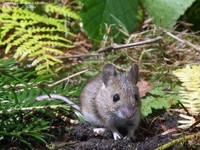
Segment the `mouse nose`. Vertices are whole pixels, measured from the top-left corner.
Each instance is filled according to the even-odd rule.
[[[135,112],[133,108],[132,109],[128,108],[126,108],[122,110],[122,114],[124,117],[125,118],[129,120],[133,118]]]
[[[129,120],[135,115],[132,113],[127,112],[129,113],[126,114],[126,118]]]

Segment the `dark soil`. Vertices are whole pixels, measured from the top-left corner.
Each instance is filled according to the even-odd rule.
[[[140,150],[153,150],[158,147],[170,141],[179,137],[181,135],[177,136],[174,135],[178,133],[178,131],[173,132],[163,135],[162,134],[165,128],[165,130],[172,129],[176,129],[177,125],[178,114],[176,113],[169,113],[165,112],[165,113],[161,115],[158,117],[151,117],[147,119],[142,121],[138,130],[136,133],[136,138],[131,140],[119,139],[121,140],[114,140],[112,136],[112,133],[108,130],[102,135],[95,135],[93,131],[93,127],[88,123],[84,122],[85,123],[79,123],[73,126],[70,132],[66,135],[68,137],[62,137],[66,139],[66,141],[65,145],[57,149],[62,150],[97,150],[131,150],[135,149]],[[171,149],[183,149],[183,145],[181,145],[181,148],[177,144],[176,146],[169,148]],[[185,147],[187,150],[189,146],[185,145]],[[123,130],[121,130],[122,135],[123,134]]]
[[[182,134],[181,135],[177,129],[176,131],[178,115],[177,113],[164,112],[166,113],[158,112],[161,114],[158,116],[153,116],[141,121],[139,129],[135,132],[135,139],[128,140],[124,139],[115,140],[113,139],[111,131],[107,130],[101,135],[95,135],[93,131],[93,127],[89,123],[85,122],[80,123],[71,125],[68,120],[67,123],[60,119],[53,119],[51,126],[53,128],[48,132],[52,134],[57,138],[48,139],[47,141],[51,148],[46,148],[45,145],[42,145],[33,141],[30,141],[35,148],[40,150],[41,149],[71,150],[131,150],[135,149],[140,150],[153,150],[158,147],[169,142],[174,139],[179,138]],[[185,144],[181,143],[167,149],[172,150],[182,149],[180,150],[196,149],[200,148],[198,143],[200,143],[200,139],[196,139],[196,143],[191,144],[195,146],[191,146],[190,142],[186,141]],[[0,149],[10,150],[19,149],[27,149],[21,145],[16,143],[13,145],[8,147],[9,143],[4,143],[3,148],[2,148],[2,142],[0,145]],[[123,134],[126,134],[124,130],[120,129],[119,131]],[[174,129],[175,131],[167,133],[165,131],[170,131],[170,129]],[[166,133],[163,135],[164,132]]]

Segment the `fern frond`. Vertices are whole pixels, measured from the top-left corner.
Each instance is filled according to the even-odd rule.
[[[58,49],[54,48],[47,48],[46,51],[52,53],[57,54],[61,54],[59,55],[64,54],[63,52]]]
[[[26,33],[22,33],[21,31],[16,31],[13,35],[6,40],[5,39],[4,44],[8,44],[7,45],[5,53],[8,53],[9,52],[11,47],[16,46],[18,46],[22,44],[22,45],[22,46],[26,44],[27,39],[32,38],[32,37],[31,35]],[[25,43],[23,44],[21,43]]]
[[[41,50],[37,50],[37,51],[30,54],[29,56],[31,57],[41,55],[45,53],[49,53],[60,54],[60,55],[64,53],[58,49],[50,48],[44,48],[46,49],[42,48]]]
[[[52,18],[37,14],[27,9],[17,7],[11,8],[0,7],[0,21],[2,25],[0,32],[0,45],[6,45],[5,53],[9,53],[13,49],[15,50],[14,57],[21,61],[28,57],[35,59],[31,64],[37,66],[37,70],[40,70],[40,73],[44,72],[48,73],[48,71],[52,73],[54,72],[53,67],[54,65],[63,62],[52,55],[60,55],[64,53],[60,50],[63,48],[72,48],[73,46],[71,41],[63,35],[74,36],[66,26],[65,24],[66,20],[65,18],[61,19]],[[65,17],[68,16],[74,19],[79,19],[79,16],[74,12],[67,8],[62,7],[51,4],[46,4],[45,7],[46,12],[51,13],[55,12]]]
[[[9,33],[7,32],[11,31],[11,28],[12,30],[14,25],[12,24],[8,24],[5,26],[1,27],[1,31],[2,29],[1,33],[0,37],[1,35],[0,39],[4,39],[4,37]]]
[[[61,40],[68,43],[71,43],[71,41],[66,39],[66,38],[61,37],[54,35],[56,36],[53,36],[49,34],[44,34],[42,35],[36,35],[33,37],[37,40],[42,40],[43,39],[51,41],[56,41]]]
[[[47,60],[49,61],[49,60],[52,60],[52,62],[50,61],[50,63],[51,65],[55,65],[53,64],[55,62],[55,63],[61,63],[62,61],[60,59],[58,59],[48,54],[44,55],[43,57]],[[53,62],[53,63],[52,62]]]
[[[46,5],[45,6],[45,11],[48,13],[56,13],[60,14],[65,17],[69,17],[75,19],[76,20],[80,20],[80,17],[70,9],[65,7],[61,7],[57,5],[54,5],[48,4]]]
[[[187,109],[191,112],[195,114],[196,114],[200,113],[200,74],[200,66],[198,65],[187,65],[186,68],[180,69],[177,70],[173,72],[178,78],[182,83],[182,87],[180,93],[182,97],[182,99],[180,100]],[[186,128],[193,124],[194,123],[194,119],[192,116],[192,118],[188,116],[184,115],[182,115],[180,116],[184,119],[179,121],[182,125],[178,126],[181,128]],[[198,126],[200,126],[199,124]]]
[[[64,44],[60,42],[52,41],[43,41],[39,42],[43,45],[48,46],[56,46],[68,48],[73,48],[73,46]]]
[[[194,117],[182,114],[180,114],[180,118],[183,118],[179,120],[178,119],[179,126],[177,127],[184,129],[188,128],[189,127],[195,123],[196,121]]]
[[[33,34],[43,32],[48,32],[46,33],[51,32],[55,32],[60,31],[60,32],[64,31],[55,27],[37,27],[35,28],[30,28],[26,31],[29,33]],[[38,22],[28,21],[25,22],[23,21],[22,20],[23,24],[27,25],[25,26],[31,25],[35,23],[39,23]]]
[[[36,67],[36,71],[37,70],[39,75],[45,72],[46,69],[48,69],[50,73],[54,73],[52,69],[50,68],[53,66],[58,63],[62,63],[62,61],[50,55],[46,54],[47,55],[44,55],[40,57],[39,57],[33,61],[32,65],[40,64]]]
[[[14,42],[14,38],[15,39],[23,33],[20,31],[16,31],[11,35],[5,40],[4,40],[3,44],[5,45],[6,44],[11,44],[12,42],[13,40]],[[8,51],[5,52],[8,53]]]

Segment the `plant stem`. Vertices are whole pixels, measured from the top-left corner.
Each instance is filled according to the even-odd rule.
[[[7,113],[18,111],[30,111],[35,110],[48,109],[48,108],[51,109],[61,108],[68,109],[68,111],[70,107],[63,105],[55,105],[51,106],[41,106],[31,107],[17,108],[9,109],[4,111],[0,111],[0,114],[6,113],[9,112]]]
[[[163,150],[168,148],[172,146],[181,142],[183,142],[187,140],[189,140],[195,138],[200,138],[200,133],[196,133],[196,134],[184,136],[177,139],[171,141],[155,149],[156,150]]]

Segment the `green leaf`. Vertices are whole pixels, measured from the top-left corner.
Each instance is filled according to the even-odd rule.
[[[46,140],[45,142],[43,135],[40,133],[33,132],[29,132],[25,134],[32,136],[33,138],[34,136],[34,138],[42,143],[46,144]]]
[[[167,109],[171,107],[171,105],[174,105],[178,103],[178,101],[177,100],[181,98],[179,97],[181,96],[177,95],[178,90],[179,90],[176,85],[172,87],[173,93],[167,93],[164,89],[171,87],[169,83],[161,83],[157,85],[151,90],[148,92],[153,96],[148,96],[144,98],[142,98],[142,109],[141,107],[142,114],[145,118],[147,116],[153,112],[152,110],[155,109]]]
[[[103,37],[106,33],[106,30],[105,25],[114,26],[123,27],[121,28],[126,29],[130,32],[131,32],[135,29],[136,25],[136,19],[138,8],[138,0],[131,1],[129,0],[122,0],[124,1],[118,0],[81,0],[84,5],[83,10],[82,8],[81,16],[83,20],[85,30],[86,30],[91,38],[98,41],[103,39]],[[112,33],[112,37],[117,34],[118,31],[115,29]],[[123,37],[115,37],[120,39]]]
[[[25,140],[21,139],[19,140],[26,145],[29,149],[34,149],[30,143]]]
[[[159,26],[169,29],[172,29],[179,17],[184,14],[184,13],[192,4],[195,0],[175,0],[177,1],[171,0],[143,0],[144,7],[145,7],[149,15],[149,16],[154,18],[154,23]]]
[[[14,58],[20,61],[26,60],[27,57],[29,57],[36,61],[33,62],[34,65],[41,65],[46,67],[38,74],[45,73],[51,73],[60,70],[54,65],[58,63],[62,64],[62,61],[56,58],[55,55],[63,54],[62,50],[65,48],[72,48],[73,44],[68,37],[72,36],[74,35],[66,25],[66,22],[70,27],[71,23],[71,20],[66,21],[66,17],[70,17],[76,20],[79,19],[79,15],[71,9],[50,3],[49,3],[43,7],[46,7],[46,13],[44,12],[37,13],[34,11],[29,11],[28,7],[24,8],[19,7],[9,8],[0,7],[0,20],[1,24],[0,35],[0,45],[5,45],[5,53],[14,53]],[[53,14],[60,14],[59,18],[55,18]]]

